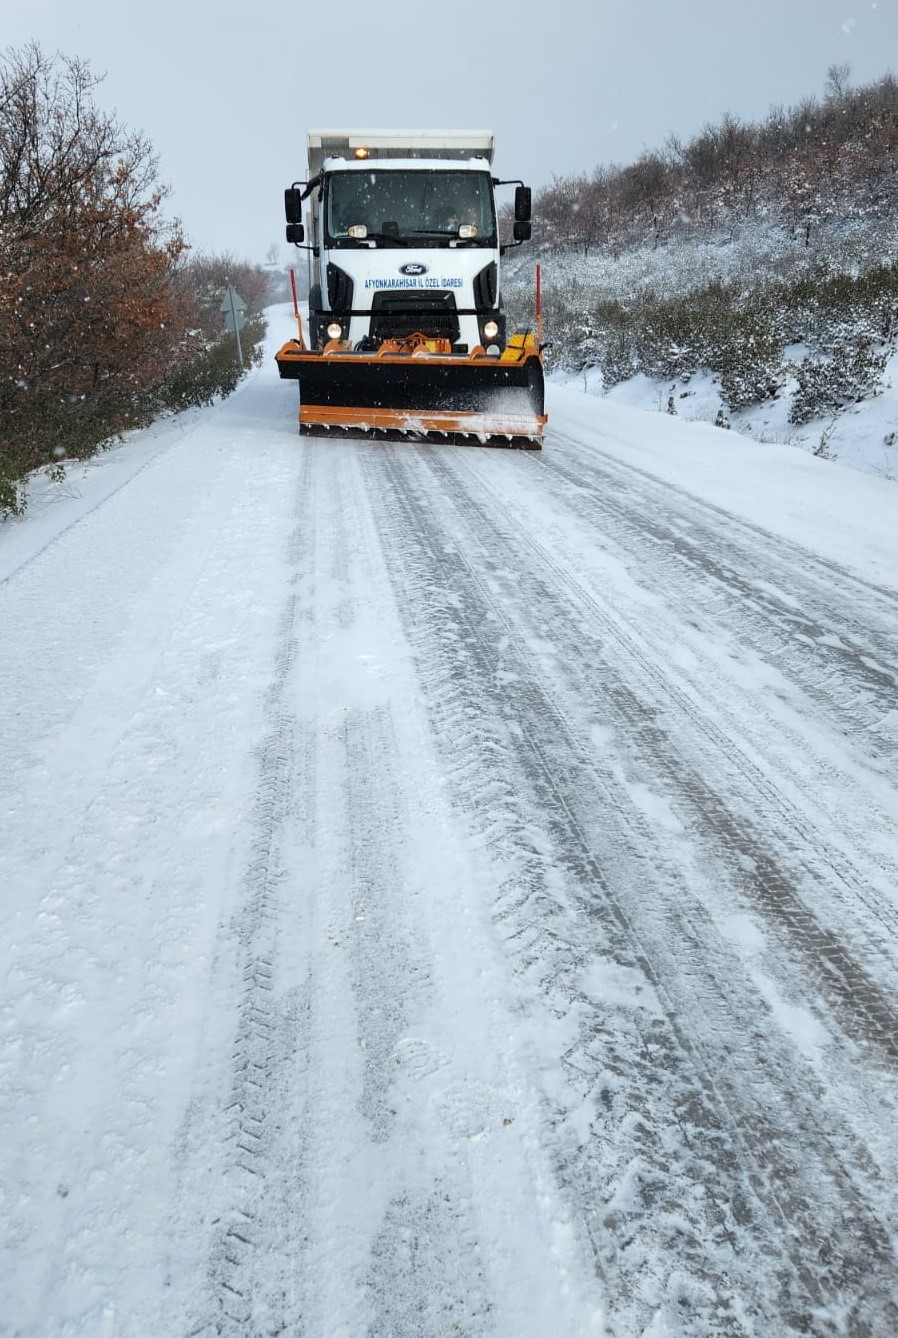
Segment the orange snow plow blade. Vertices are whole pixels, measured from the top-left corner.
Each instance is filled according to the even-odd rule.
[[[354,352],[348,345],[332,341],[320,353],[307,350],[297,341],[288,341],[276,355],[280,377],[299,381],[299,432],[411,436],[416,438],[467,439],[482,443],[540,449],[546,422],[542,360],[533,334],[513,335],[501,356],[488,355],[479,347],[469,354],[454,353],[450,342],[418,334],[385,342],[373,353]]]

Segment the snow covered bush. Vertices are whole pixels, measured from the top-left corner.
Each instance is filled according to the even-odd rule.
[[[745,349],[745,357],[741,362],[736,360],[721,375],[721,397],[729,410],[734,412],[751,407],[777,395],[783,383],[783,375],[778,365],[768,359],[760,349]]]
[[[0,519],[5,515],[20,515],[24,509],[24,501],[16,470],[10,468],[11,462],[4,457],[4,453],[0,449]]]
[[[734,314],[718,350],[709,361],[709,366],[720,374],[721,397],[731,413],[751,407],[777,395],[785,379],[783,356],[784,341],[770,312],[757,305],[753,310]]]
[[[634,345],[640,370],[650,377],[665,380],[677,379],[697,369],[703,362],[703,339],[695,308],[690,302],[681,300],[667,302],[652,300],[636,303],[631,313],[634,329]]]
[[[602,374],[603,384],[606,390],[629,379],[638,369],[638,356],[635,348],[631,330],[626,325],[622,324],[606,330],[599,349],[597,362]]]
[[[849,404],[870,397],[881,388],[882,378],[888,354],[874,347],[869,340],[860,339],[855,342],[837,345],[826,359],[805,358],[798,367],[796,373],[798,383],[790,413],[790,420],[793,424],[802,425],[814,419],[835,413]]]
[[[606,390],[640,371],[652,379],[673,381],[705,368],[719,373],[725,403],[732,412],[777,394],[784,380],[783,351],[785,340],[783,323],[776,315],[775,304],[738,287],[712,283],[701,292],[665,300],[653,295],[639,294],[624,302],[594,301],[586,319],[570,310],[561,294],[553,301],[548,336],[559,353],[552,365],[576,372],[588,366],[599,366]],[[582,294],[577,294],[578,309],[583,307]]]
[[[853,274],[834,272],[817,262],[793,276],[781,273],[772,257],[766,272],[755,256],[755,275],[743,274],[737,283],[716,280],[680,293],[672,282],[670,297],[622,284],[620,298],[608,298],[604,286],[591,294],[584,279],[549,286],[545,312],[545,335],[552,345],[548,367],[576,372],[597,365],[606,390],[639,372],[659,381],[674,381],[706,368],[719,376],[721,396],[728,412],[739,412],[779,395],[787,381],[786,346],[801,342],[814,351],[797,371],[798,387],[791,421],[797,425],[877,392],[887,355],[883,350],[898,339],[898,265],[881,263]],[[512,286],[509,290],[523,306],[525,294]]]
[[[215,398],[227,396],[235,389],[243,374],[236,357],[235,339],[227,332],[197,354],[190,362],[178,368],[168,377],[159,390],[160,406],[175,410],[211,404]],[[263,317],[257,315],[248,320],[241,335],[244,358],[248,365],[260,365],[262,358],[262,342],[267,327]]]
[[[818,265],[789,284],[779,286],[778,297],[787,315],[792,340],[806,343],[823,352],[841,345],[863,341],[874,343],[890,340],[898,333],[898,265],[878,263],[862,268],[855,259],[854,266],[842,272],[833,272],[832,263]],[[842,263],[849,264],[847,256]]]

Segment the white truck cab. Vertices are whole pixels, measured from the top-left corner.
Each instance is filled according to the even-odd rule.
[[[459,355],[477,349],[498,357],[508,343],[499,277],[500,246],[494,193],[496,185],[516,185],[514,246],[530,237],[530,191],[519,182],[500,182],[492,176],[493,134],[487,131],[314,131],[308,132],[308,180],[294,183],[285,193],[288,240],[309,248],[309,338],[314,351],[335,340],[361,353],[374,351],[386,341],[418,333],[448,342]]]

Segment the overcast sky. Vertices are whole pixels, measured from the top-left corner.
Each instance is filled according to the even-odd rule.
[[[672,132],[685,137],[729,110],[742,119],[759,119],[775,101],[791,105],[808,93],[821,94],[829,65],[850,62],[853,83],[867,82],[898,66],[898,0],[639,0],[496,0],[440,6],[437,0],[350,0],[261,4],[247,0],[0,0],[0,45],[17,47],[35,38],[47,49],[85,58],[105,77],[97,96],[101,105],[149,136],[159,154],[161,175],[173,188],[169,204],[196,247],[263,261],[270,245],[283,239],[283,187],[304,174],[304,133],[308,127],[488,128],[497,133],[497,170],[540,187],[557,175],[592,170],[598,163],[631,161],[645,148],[660,147]]]

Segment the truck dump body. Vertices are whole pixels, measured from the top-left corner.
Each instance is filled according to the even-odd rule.
[[[463,162],[478,157],[488,164],[492,162],[494,151],[494,135],[488,130],[461,131],[457,130],[412,130],[408,131],[378,130],[353,131],[324,129],[309,131],[307,135],[307,154],[310,177],[318,174],[326,159],[340,157],[352,161],[359,149],[365,152],[365,161],[377,161],[381,159],[412,160],[456,159]]]

